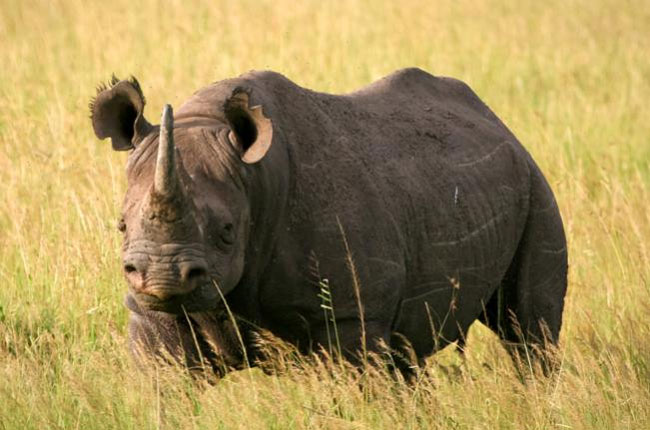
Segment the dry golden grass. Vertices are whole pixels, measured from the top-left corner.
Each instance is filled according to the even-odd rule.
[[[650,3],[644,0],[492,1],[218,1],[113,2],[0,0],[0,429],[256,428],[625,429],[650,428],[650,159]],[[358,374],[345,369],[329,372],[316,362],[272,377],[253,370],[232,374],[215,386],[199,387],[173,368],[142,375],[132,364],[125,347],[126,312],[121,303],[125,288],[119,266],[120,237],[115,224],[125,186],[124,156],[93,136],[86,106],[98,81],[131,74],[139,77],[148,100],[147,116],[156,119],[164,101],[176,105],[202,85],[255,68],[278,70],[301,85],[328,92],[347,92],[403,66],[418,66],[435,74],[466,80],[520,138],[542,167],[557,194],[569,237],[571,274],[562,338],[562,368],[554,380],[535,378],[521,385],[497,339],[477,324],[470,333],[466,364],[447,349],[429,361],[429,375],[413,388],[377,374],[379,369],[370,369],[364,389],[356,389]]]

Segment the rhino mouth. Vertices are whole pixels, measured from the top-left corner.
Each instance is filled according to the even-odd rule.
[[[216,288],[212,283],[207,282],[186,294],[172,296],[165,299],[161,299],[155,296],[149,294],[130,291],[126,301],[127,308],[133,310],[130,305],[136,305],[140,309],[162,312],[173,314],[181,314],[184,312],[198,312],[215,310],[220,307],[222,301]]]

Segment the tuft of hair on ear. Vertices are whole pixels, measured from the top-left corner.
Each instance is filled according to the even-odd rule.
[[[90,112],[90,118],[92,119],[95,107],[97,96],[103,92],[110,89],[116,85],[120,80],[117,76],[113,73],[110,80],[107,82],[101,82],[96,86],[95,90],[96,92],[94,97],[92,97],[88,105]]]
[[[116,85],[121,81],[117,76],[113,73],[110,80],[106,82],[100,82],[96,87],[96,92],[95,96],[91,98],[91,100],[88,105],[90,112],[90,118],[92,119],[96,101],[98,95],[104,91],[112,89]],[[137,79],[132,74],[127,80],[135,90],[136,90],[143,102],[143,104],[146,104],[146,100],[141,87]]]
[[[143,105],[146,104],[146,99],[144,95],[140,85],[137,79],[132,75],[131,75],[128,80],[128,81],[134,88],[138,93],[141,99],[142,99]]]

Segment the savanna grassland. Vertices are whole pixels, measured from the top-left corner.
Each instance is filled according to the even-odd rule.
[[[123,1],[112,2],[0,0],[0,429],[196,429],[319,428],[560,429],[650,429],[650,2],[645,0],[457,1]],[[269,376],[258,370],[238,371],[215,385],[193,383],[178,369],[161,368],[142,373],[133,364],[126,347],[126,309],[121,305],[126,288],[120,269],[120,233],[115,229],[125,186],[125,153],[113,153],[108,142],[97,141],[90,126],[87,105],[98,82],[133,74],[141,81],[148,103],[145,114],[156,122],[164,102],[177,105],[200,86],[253,69],[275,69],[304,86],[327,92],[348,92],[404,66],[418,66],[434,74],[464,79],[516,134],[539,163],[557,195],[570,243],[570,278],[561,343],[561,367],[555,378],[529,377],[523,385],[494,335],[476,323],[470,332],[465,362],[450,347],[428,361],[428,374],[412,387],[369,367],[363,375],[342,368],[327,371],[320,362],[294,363],[282,352],[274,366],[291,369]]]

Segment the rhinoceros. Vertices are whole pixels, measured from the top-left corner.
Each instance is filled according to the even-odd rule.
[[[145,98],[137,79],[115,79],[99,87],[90,107],[93,130],[99,139],[110,137],[114,151],[129,151],[126,171],[128,182],[119,228],[123,233],[123,271],[128,282],[129,336],[131,347],[148,355],[166,354],[190,367],[209,364],[216,368],[236,368],[258,356],[255,332],[262,329],[306,352],[326,349],[335,327],[340,353],[354,363],[363,351],[379,351],[382,344],[397,352],[407,344],[419,361],[454,341],[462,344],[471,324],[478,319],[494,331],[513,354],[523,347],[542,352],[558,342],[567,282],[567,247],[562,221],[552,190],[528,152],[502,122],[464,82],[412,68],[400,70],[357,91],[339,96],[304,89],[276,72],[255,71],[206,86],[195,93],[173,113],[169,104],[164,107],[160,125],[152,125],[144,116]]]

